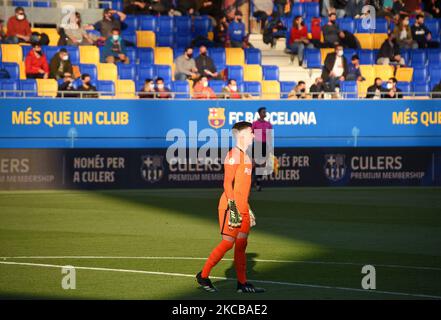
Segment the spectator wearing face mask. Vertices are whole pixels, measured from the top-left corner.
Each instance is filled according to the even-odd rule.
[[[299,81],[298,83],[292,90],[288,95],[288,99],[305,99],[307,98],[306,89],[306,85],[304,81]]]
[[[214,91],[209,86],[207,77],[201,77],[195,84],[193,88],[193,98],[196,99],[216,99],[217,97]]]
[[[228,28],[229,36],[231,47],[242,48],[246,46],[245,44],[246,40],[245,26],[243,22],[242,21],[242,14],[240,11],[236,11],[235,14],[234,20],[230,23]]]
[[[91,84],[91,79],[90,75],[85,73],[81,75],[81,79],[82,83],[77,89],[78,92],[80,92],[80,97],[85,98],[98,98],[97,88]],[[95,92],[93,93],[82,93],[84,92]]]
[[[78,97],[78,94],[73,92],[77,91],[76,90],[73,84],[74,79],[73,81],[72,73],[69,72],[65,72],[63,76],[63,82],[59,84],[57,97],[70,98]]]
[[[67,73],[71,75],[73,74],[73,68],[71,62],[70,62],[68,53],[66,49],[62,48],[58,53],[54,55],[50,62],[50,72],[49,77],[51,78],[58,79],[56,80],[63,78],[65,75]]]
[[[363,81],[366,79],[362,77],[362,76],[360,68],[360,63],[358,55],[353,55],[351,59],[351,62],[348,67],[348,73],[346,79],[348,81]]]
[[[32,51],[31,49],[25,59],[26,75],[27,79],[33,79],[42,78],[47,79],[49,75],[49,66],[46,57],[42,51],[41,45],[38,43],[34,43],[32,46]]]
[[[123,40],[120,35],[120,29],[112,29],[112,35],[106,40],[105,45],[103,49],[103,57],[106,63],[111,63],[122,62],[128,65],[129,61],[127,56],[127,52],[126,47]]]
[[[171,98],[170,89],[166,87],[164,83],[164,79],[160,77],[157,77],[155,85],[156,83],[155,89],[156,95],[155,95],[157,99],[169,99]]]
[[[119,11],[107,8],[103,12],[103,19],[95,23],[94,28],[101,33],[100,41],[104,41],[112,35],[112,31],[115,29],[122,30],[121,22],[125,20],[127,16],[123,13]],[[115,14],[117,17],[119,18],[115,18]]]
[[[322,76],[323,81],[329,85],[329,89],[332,93],[335,88],[339,83],[340,81],[344,81],[346,79],[348,72],[348,66],[347,61],[343,54],[343,48],[340,44],[334,47],[336,52],[330,53],[326,56],[323,68],[321,78]]]
[[[195,60],[193,58],[193,47],[187,47],[183,55],[179,56],[175,61],[175,80],[197,79],[201,75],[199,75]]]
[[[395,39],[395,34],[390,32],[387,39],[385,40],[380,49],[377,58],[377,64],[384,65],[394,64],[395,65],[404,65],[405,63],[404,58],[401,57],[400,53],[400,49]]]
[[[94,40],[92,38],[86,31],[91,27],[86,25],[82,25],[81,16],[79,12],[74,12],[76,13],[71,14],[68,24],[62,25],[66,38],[66,45],[74,45],[76,46],[81,45],[89,45],[94,44]]]
[[[238,89],[236,80],[232,79],[229,79],[227,84],[228,85],[224,87],[222,91],[224,94],[224,98],[229,99],[241,99],[242,97]]]
[[[371,99],[380,99],[384,97],[384,95],[387,91],[387,89],[382,86],[382,79],[377,77],[378,78],[375,78],[374,84],[367,89],[367,94],[366,98]]]
[[[15,9],[15,15],[9,18],[7,24],[7,30],[5,43],[15,44],[24,42],[29,43],[38,41],[38,36],[33,36],[31,30],[30,22],[26,18],[25,12],[22,6]]]
[[[324,99],[324,94],[325,94],[327,90],[326,86],[321,77],[317,77],[315,80],[314,84],[312,84],[309,90],[310,93],[313,99]]]
[[[310,42],[308,38],[308,30],[306,26],[303,21],[303,19],[301,16],[297,16],[293,21],[293,25],[291,29],[288,43],[288,47],[290,51],[294,54],[297,54],[299,62],[299,66],[303,66],[304,55],[304,51],[305,47],[310,48],[314,47]],[[293,55],[292,55],[290,60],[293,60]]]
[[[328,22],[327,24],[323,26],[322,30],[324,39],[324,42],[325,46],[329,47],[333,47],[337,44],[341,44],[341,39],[343,39],[345,35],[343,31],[341,30],[336,22],[336,14],[333,12],[331,12],[328,17]]]
[[[424,23],[424,15],[420,14],[419,13],[416,18],[415,24],[411,27],[412,37],[418,44],[418,48],[422,49],[429,48],[437,48],[439,47],[439,43],[435,41],[432,41],[432,35],[431,33]]]
[[[198,68],[198,73],[203,76],[207,77],[208,79],[219,78],[219,73],[218,73],[214,62],[212,58],[207,55],[207,49],[205,46],[201,46],[199,50],[199,55],[195,60],[197,70]]]
[[[383,95],[383,98],[392,99],[401,99],[403,96],[401,89],[397,88],[397,79],[393,77],[389,79],[386,85],[386,91],[387,93]]]
[[[401,49],[416,49],[418,48],[418,44],[417,42],[413,40],[412,35],[411,29],[409,26],[409,16],[405,16],[403,17],[402,17],[397,26],[395,26],[393,33],[395,38],[398,45]]]
[[[155,85],[152,79],[146,79],[144,83],[144,85],[141,91],[138,95],[140,99],[151,99],[155,98]]]

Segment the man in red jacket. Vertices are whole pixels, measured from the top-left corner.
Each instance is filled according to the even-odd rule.
[[[41,45],[38,43],[33,43],[32,45],[33,49],[30,51],[25,59],[26,75],[28,79],[32,79],[41,78],[48,79],[49,68],[48,63],[46,57],[42,51]]]
[[[15,15],[9,18],[7,24],[7,35],[6,33],[7,38],[5,42],[8,43],[30,42],[33,40],[30,23],[27,19],[23,8],[18,6],[15,10]]]

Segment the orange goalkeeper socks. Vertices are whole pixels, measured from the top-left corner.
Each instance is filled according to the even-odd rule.
[[[226,252],[233,248],[234,242],[226,240],[222,240],[218,246],[214,249],[213,250],[207,260],[204,266],[201,274],[202,278],[206,278],[209,277],[210,272],[213,267],[222,259]]]
[[[238,281],[242,284],[246,284],[246,253],[245,253],[247,245],[247,238],[237,238],[235,244],[234,259]]]

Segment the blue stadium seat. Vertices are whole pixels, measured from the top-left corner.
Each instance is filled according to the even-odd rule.
[[[433,40],[435,41],[439,41],[440,37],[441,28],[440,27],[441,21],[437,19],[430,19],[426,18],[425,20],[425,24],[426,26],[430,31],[432,35]]]
[[[152,15],[140,15],[138,19],[139,21],[139,30],[151,31],[155,32],[156,30],[156,18]]]
[[[116,10],[121,11],[123,10],[123,1],[121,0],[113,0],[111,1],[112,5],[112,8]]]
[[[157,35],[169,35],[173,33],[174,27],[174,22],[173,17],[167,16],[159,16],[157,19]]]
[[[174,92],[176,92],[175,97],[177,99],[188,99],[190,98],[189,91],[189,85],[187,81],[173,81],[172,84],[171,90]]]
[[[217,70],[221,70],[225,68],[226,64],[226,56],[225,49],[223,48],[209,48],[208,51],[209,55],[213,60],[216,66]]]
[[[213,91],[217,94],[222,93],[222,91],[225,85],[224,81],[220,80],[210,80],[209,83],[209,87],[213,89]]]
[[[302,16],[304,15],[304,8],[303,3],[296,2],[292,4],[291,9],[291,17]]]
[[[174,22],[176,33],[180,35],[190,34],[192,26],[191,16],[175,16],[174,18]]]
[[[355,49],[345,48],[344,51],[344,55],[346,58],[348,63],[350,63],[352,59],[352,56],[358,53],[357,52]]]
[[[191,34],[184,34],[182,35],[178,34],[180,35],[176,37],[175,41],[175,45],[177,48],[181,48],[183,49],[191,45],[192,39],[192,38]]]
[[[163,78],[165,83],[170,83],[172,80],[172,74],[171,67],[168,65],[155,65],[154,71],[155,77],[156,78],[160,77]]]
[[[412,88],[413,94],[414,92],[416,96],[424,96],[428,94],[428,92],[430,92],[429,86],[427,82],[419,82],[415,83],[416,82],[412,83]]]
[[[427,58],[426,51],[424,50],[412,50],[410,56],[411,62],[410,60],[410,65],[415,68],[416,67],[425,67],[427,63]]]
[[[47,8],[51,7],[50,1],[35,1],[33,4],[34,7],[38,7]]]
[[[31,1],[12,1],[12,6],[17,7],[30,7],[31,5]]]
[[[244,82],[245,89],[244,87],[244,89],[245,93],[249,93],[256,96],[261,94],[261,84],[260,82],[252,81],[250,82]]]
[[[228,79],[234,79],[234,80],[242,82],[243,80],[243,67],[241,66],[228,66],[227,69]]]
[[[336,20],[341,30],[347,31],[353,33],[355,33],[356,29],[356,25],[354,20],[351,18],[341,18]]]
[[[321,68],[322,65],[321,60],[321,55],[320,50],[316,49],[314,49],[306,48],[304,52],[305,53],[305,57],[307,68]]]
[[[279,67],[275,65],[268,65],[266,66],[262,66],[263,78],[265,80],[274,80],[278,81],[279,79]]]
[[[429,49],[427,50],[428,60],[430,68],[440,66],[441,68],[441,49],[437,48],[438,49]]]
[[[129,31],[131,32],[135,32],[138,28],[138,16],[136,15],[127,15],[125,20],[122,22],[121,27],[122,31],[125,32]]]
[[[397,88],[398,88],[403,91],[401,92],[408,93],[411,91],[411,86],[410,82],[398,82],[397,84]]]
[[[154,67],[151,65],[143,65],[141,64],[137,66],[136,75],[138,80],[153,79],[154,79]]]
[[[304,13],[306,17],[320,17],[319,3],[317,2],[307,2],[305,3],[304,4]]]
[[[357,82],[355,81],[342,81],[344,82],[340,82],[341,89],[343,93],[347,93],[344,96],[344,98],[352,99],[356,99],[358,97],[358,93]]]
[[[174,39],[173,34],[158,34],[156,37],[156,46],[159,47],[172,47],[174,43]]]
[[[152,48],[137,48],[137,54],[139,61],[140,64],[143,65],[150,65],[154,64],[154,52]]]
[[[81,74],[85,74],[85,73],[89,74],[92,82],[95,82],[97,79],[97,70],[96,65],[92,64],[80,64],[80,70]]]
[[[376,19],[375,33],[388,33],[388,21],[384,18],[380,18]]]
[[[126,47],[126,54],[129,59],[129,62],[135,64],[137,63],[137,51],[136,53],[137,48],[133,47]]]
[[[280,84],[281,94],[281,98],[284,99],[288,98],[288,95],[296,85],[296,82],[292,81],[281,81]]]
[[[72,64],[74,65],[78,65],[79,63],[79,50],[77,46],[68,46],[64,47],[66,48],[69,55],[69,58]]]
[[[144,87],[145,79],[138,79],[140,80],[136,80],[135,83],[136,92],[138,92],[142,91]]]
[[[23,45],[25,46],[21,46],[22,50],[23,59],[25,59],[29,53],[32,49],[32,46],[28,45]],[[46,46],[42,47],[43,51],[45,50]]]
[[[205,16],[198,16],[194,17],[193,24],[194,28],[193,33],[193,37],[195,38],[199,36],[201,36],[206,37],[211,27],[211,21],[209,17],[204,15]]]
[[[0,85],[1,97],[18,97],[19,95],[18,91],[19,89],[19,80],[3,79],[0,80]]]
[[[133,31],[122,31],[121,35],[123,39],[126,46],[127,47],[136,47],[137,41],[137,37],[135,32]],[[101,46],[100,48],[102,48]]]
[[[412,81],[415,82],[424,82],[429,81],[429,75],[428,71],[426,67],[417,67],[413,69],[413,77]]]
[[[103,80],[96,82],[97,91],[101,92],[100,93],[100,95],[107,96],[113,96],[115,93],[115,85],[113,81]]]
[[[56,46],[47,46],[43,47],[43,52],[45,53],[48,63],[50,63],[51,59],[57,54],[62,47]]]
[[[358,53],[360,60],[360,64],[375,64],[376,56],[375,56],[373,51],[364,49],[360,49],[359,48]]]
[[[178,57],[184,54],[184,52],[185,48],[179,47],[174,47],[173,50],[173,58],[174,60]]]
[[[245,49],[245,54],[246,64],[261,64],[262,55],[260,50],[256,48],[247,48],[249,49]]]
[[[431,80],[429,86],[430,91],[432,91],[435,86],[439,84],[441,80],[435,81],[432,79]]]
[[[28,79],[26,80],[20,80],[19,83],[19,89],[21,90],[24,97],[36,97],[37,95],[37,87],[36,80],[34,79]]]
[[[19,66],[17,63],[9,62],[3,62],[1,64],[5,70],[9,73],[10,77],[10,79],[19,79],[20,77]]]
[[[125,79],[134,80],[136,77],[136,65],[134,64],[128,64],[118,63],[117,65],[118,71],[118,75],[119,79]]]
[[[429,69],[430,77],[431,81],[439,82],[441,79],[441,64],[440,66],[431,68]]]
[[[400,52],[401,57],[403,58],[406,64],[409,64],[410,60],[410,56],[411,52],[413,49],[401,49]]]
[[[369,20],[361,19],[355,19],[357,33],[373,33],[377,32],[375,31],[373,23],[369,23],[371,22]],[[366,24],[368,25],[363,25]]]

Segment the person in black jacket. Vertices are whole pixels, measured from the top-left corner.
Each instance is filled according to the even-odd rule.
[[[348,73],[348,66],[347,61],[343,54],[343,46],[339,45],[335,45],[335,52],[330,53],[326,56],[323,68],[321,77],[325,83],[329,84],[329,89],[332,93],[335,89],[336,85],[338,85],[340,81],[344,81]]]
[[[411,27],[411,31],[413,40],[417,42],[420,49],[431,48],[437,48],[439,47],[439,43],[435,41],[432,41],[432,34],[424,23],[424,15],[422,14],[418,14],[416,18],[415,24]]]
[[[197,70],[198,68],[198,72],[201,76],[209,78],[207,79],[219,78],[219,73],[218,73],[214,62],[212,58],[207,55],[207,49],[205,46],[201,46],[199,50],[199,55],[195,60]]]
[[[382,79],[377,77],[378,78],[375,78],[374,84],[367,89],[367,94],[366,98],[371,99],[378,99],[383,98],[385,94],[387,91],[387,89],[382,86]]]
[[[78,97],[78,93],[74,93],[76,90],[73,84],[73,80],[72,73],[68,72],[65,72],[64,75],[63,79],[63,83],[59,84],[57,97],[68,98]]]
[[[82,93],[78,94],[80,97],[85,98],[98,98],[98,95],[96,87],[91,84],[91,79],[89,74],[86,73],[81,75],[82,85],[80,85],[77,89],[78,92],[95,92],[93,93]]]
[[[441,80],[438,84],[433,87],[432,92],[432,98],[435,99],[441,99]]]
[[[386,92],[387,92],[383,97],[383,98],[392,99],[400,99],[403,97],[402,90],[398,88],[397,87],[397,79],[393,77],[389,79],[386,88],[387,89]]]
[[[380,49],[377,58],[377,64],[384,65],[394,64],[405,65],[404,58],[401,58],[399,45],[397,43],[394,34],[391,32],[388,33],[388,38],[385,40]]]

